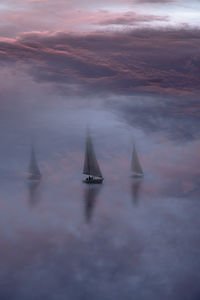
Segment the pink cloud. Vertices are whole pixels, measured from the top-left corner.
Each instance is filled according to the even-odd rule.
[[[135,25],[139,23],[149,23],[155,21],[168,21],[170,17],[164,16],[148,15],[144,15],[133,12],[128,12],[126,13],[110,14],[108,13],[101,17],[100,21],[96,21],[97,24],[102,25]]]
[[[149,92],[161,94],[165,93],[177,95],[191,95],[197,93],[200,85],[197,66],[199,57],[196,50],[200,45],[199,34],[198,30],[156,30],[145,29],[123,32],[83,34],[67,34],[63,32],[59,32],[55,34],[33,32],[29,34],[25,34],[15,39],[8,40],[3,38],[0,43],[0,56],[4,63],[8,62],[25,63],[31,68],[30,71],[36,79],[40,81],[53,82],[57,84],[73,83],[78,85],[85,89],[100,91],[105,90],[128,94],[135,92]],[[191,42],[194,44],[191,49]]]

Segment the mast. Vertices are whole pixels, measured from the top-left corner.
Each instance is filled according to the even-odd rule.
[[[136,150],[135,146],[134,144],[132,157],[131,168],[132,172],[136,175],[142,176],[144,175],[143,172],[142,168],[140,164],[138,156]]]
[[[97,160],[93,145],[90,134],[88,132],[86,140],[85,157],[84,161],[83,174],[85,174],[90,176],[101,177],[102,179],[102,174]]]
[[[41,175],[37,162],[34,148],[32,145],[31,152],[31,156],[29,166],[29,172],[31,175],[31,177],[35,177],[40,178],[41,176]]]

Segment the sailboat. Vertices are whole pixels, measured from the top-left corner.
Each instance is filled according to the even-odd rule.
[[[34,147],[32,146],[31,150],[31,154],[29,166],[29,174],[28,179],[33,180],[40,180],[41,176],[41,174],[37,163]]]
[[[131,167],[132,175],[133,177],[137,177],[140,178],[144,176],[144,174],[142,168],[140,164],[139,159],[137,154],[135,145],[134,144],[132,156]]]
[[[87,175],[86,179],[82,182],[90,184],[91,183],[96,183],[100,184],[102,183],[104,179],[101,172],[96,156],[93,145],[91,137],[89,132],[88,132],[86,140],[85,157],[84,161],[83,174]]]

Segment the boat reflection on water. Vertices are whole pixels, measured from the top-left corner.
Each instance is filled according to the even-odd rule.
[[[134,205],[138,205],[139,201],[140,193],[141,193],[141,189],[143,181],[143,178],[132,178],[131,183],[131,190],[132,200],[134,204]]]
[[[33,144],[31,147],[31,153],[29,165],[29,174],[27,179],[28,179],[29,200],[29,202],[31,207],[32,207],[36,205],[39,202],[40,198],[39,191],[41,176],[42,178],[41,174],[37,161],[35,153],[35,150]]]
[[[94,209],[96,203],[97,197],[99,194],[101,187],[101,185],[95,184],[88,184],[88,185],[84,187],[84,208],[86,221],[88,224],[91,220]]]
[[[37,205],[40,201],[40,191],[41,185],[40,187],[41,183],[40,180],[32,180],[28,181],[27,185],[29,193],[29,203],[31,207],[33,207]]]
[[[139,159],[136,149],[135,145],[134,144],[133,149],[131,163],[131,193],[133,201],[134,204],[137,205],[139,200],[140,190],[141,192],[141,187],[143,180],[144,175]]]

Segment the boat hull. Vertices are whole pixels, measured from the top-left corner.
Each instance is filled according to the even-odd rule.
[[[134,173],[130,176],[133,178],[143,178],[145,176],[143,174],[135,173]]]
[[[105,178],[96,178],[88,177],[82,181],[84,182],[82,183],[91,184],[102,184],[104,179]]]
[[[41,175],[30,174],[28,177],[28,180],[35,181],[40,181],[41,177]]]

